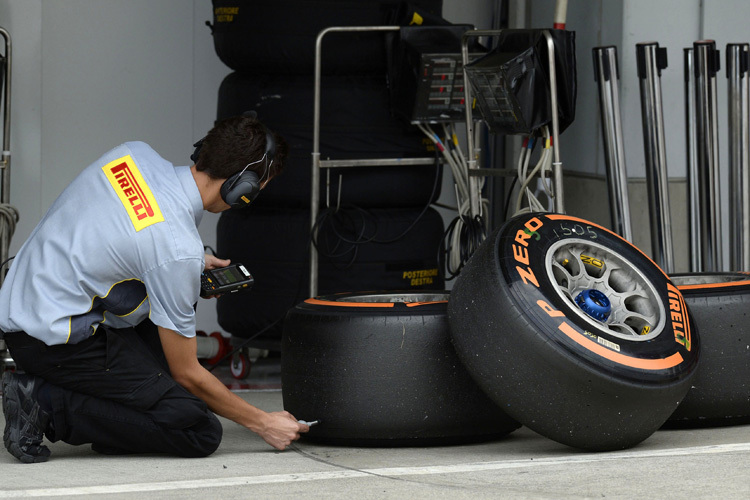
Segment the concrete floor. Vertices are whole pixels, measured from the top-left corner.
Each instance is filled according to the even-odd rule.
[[[205,459],[180,459],[162,456],[137,456],[115,457],[98,455],[87,446],[75,447],[61,443],[51,444],[52,456],[48,463],[26,465],[18,462],[4,450],[0,450],[0,498],[92,498],[101,499],[181,498],[263,499],[281,496],[286,498],[429,499],[498,498],[527,499],[599,498],[646,499],[698,498],[750,499],[750,426],[689,430],[661,430],[633,449],[607,453],[583,453],[564,446],[522,428],[502,440],[463,446],[391,449],[335,447],[301,441],[285,452],[276,452],[254,434],[224,419],[224,441],[216,453]],[[236,389],[239,395],[266,411],[282,410],[282,397],[275,380],[266,374],[257,386],[271,389]]]

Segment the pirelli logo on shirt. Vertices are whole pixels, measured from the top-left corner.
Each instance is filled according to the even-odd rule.
[[[102,168],[128,214],[135,229],[137,231],[164,220],[163,216],[153,195],[130,155],[128,155],[109,163]]]

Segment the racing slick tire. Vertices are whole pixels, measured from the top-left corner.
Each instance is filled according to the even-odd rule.
[[[372,26],[399,24],[404,25],[409,23],[399,8],[403,2],[395,0],[256,0],[251,2],[234,0],[212,0],[214,14],[212,28],[215,52],[223,63],[232,69],[257,74],[312,75],[314,71],[316,40],[322,30],[331,27]],[[387,67],[387,53],[382,33],[370,32],[333,33],[326,36],[321,47],[321,70],[323,74],[340,73],[384,74]],[[409,3],[422,15],[441,16],[443,0],[413,0]]]
[[[596,451],[624,449],[643,441],[664,424],[686,394],[698,363],[699,339],[689,319],[682,295],[660,268],[636,247],[608,230],[593,223],[563,214],[524,214],[509,220],[487,238],[465,265],[452,290],[449,311],[450,330],[457,352],[473,378],[508,415],[542,435],[575,448]]]
[[[750,424],[750,274],[729,271],[728,273],[708,273],[676,274],[669,276],[682,293],[696,327],[700,331],[702,347],[701,361],[691,387],[683,401],[667,422],[667,427],[702,427]]]
[[[485,441],[505,436],[520,426],[492,402],[473,381],[460,362],[451,344],[446,313],[449,292],[405,291],[338,294],[309,299],[290,310],[285,320],[282,339],[282,391],[284,408],[298,418],[308,421],[320,420],[303,439],[334,444],[364,446],[423,446]]]

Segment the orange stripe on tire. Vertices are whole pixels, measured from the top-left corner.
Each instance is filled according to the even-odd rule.
[[[611,350],[585,337],[566,322],[560,324],[559,328],[565,335],[583,347],[607,359],[626,366],[647,370],[661,370],[674,367],[682,363],[683,359],[680,353],[677,352],[666,358],[656,359],[646,359],[636,358],[624,355]]]

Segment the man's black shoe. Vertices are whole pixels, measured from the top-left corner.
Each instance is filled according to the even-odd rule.
[[[3,399],[3,410],[6,422],[4,433],[4,443],[7,450],[20,461],[26,463],[35,463],[47,461],[50,455],[50,450],[42,444],[44,432],[49,422],[50,417],[48,413],[42,410],[35,397],[42,380],[28,375],[5,372],[2,379]]]

